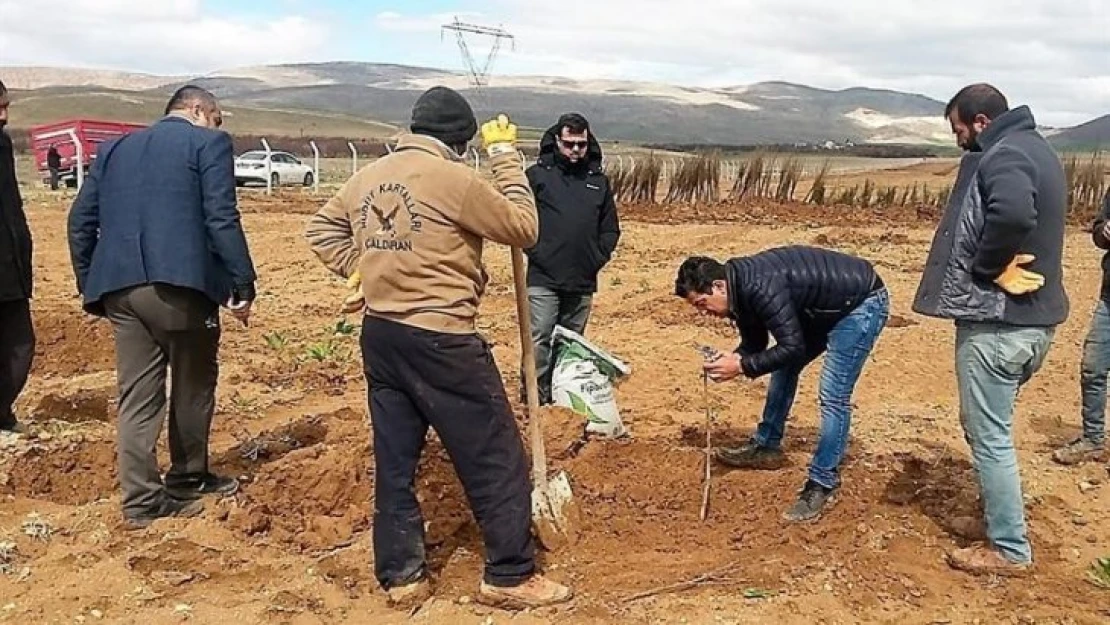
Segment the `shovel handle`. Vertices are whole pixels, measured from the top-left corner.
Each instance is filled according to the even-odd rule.
[[[534,487],[541,487],[546,483],[547,465],[543,435],[542,418],[539,408],[538,385],[535,362],[534,347],[531,334],[530,313],[527,291],[524,256],[521,248],[511,247],[514,290],[520,334],[522,367],[527,403],[527,412],[529,419],[529,432],[532,455],[532,467]]]

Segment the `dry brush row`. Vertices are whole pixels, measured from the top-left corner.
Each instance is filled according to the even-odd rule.
[[[900,186],[878,184],[868,178],[861,184],[834,186],[829,182],[830,163],[826,161],[808,177],[802,159],[791,156],[780,159],[768,154],[759,154],[738,163],[726,163],[715,153],[683,159],[668,172],[667,162],[653,154],[636,158],[609,160],[606,167],[616,199],[623,203],[653,204],[659,202],[661,189],[666,189],[662,201],[668,203],[711,204],[721,202],[765,201],[782,203],[797,202],[822,206],[829,205],[865,208],[906,207],[923,207],[942,208],[947,204],[951,191],[950,182],[938,189],[921,182]],[[1071,157],[1064,160],[1069,189],[1070,210],[1086,214],[1097,209],[1107,191],[1106,177],[1107,167],[1102,157],[1096,154],[1089,159]],[[805,195],[799,193],[800,182],[812,180]],[[722,186],[727,186],[727,193],[722,193]]]

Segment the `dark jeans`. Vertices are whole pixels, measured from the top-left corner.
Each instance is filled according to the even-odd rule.
[[[57,190],[58,188],[60,177],[60,170],[56,168],[50,168],[49,172],[50,178],[50,186],[52,190]]]
[[[107,316],[113,325],[117,355],[117,375],[119,390],[118,447],[119,476],[123,492],[122,504],[124,515],[130,517],[141,516],[158,507],[165,495],[155,450],[163,425],[167,403],[166,382],[169,367],[172,391],[168,407],[170,466],[166,481],[183,480],[206,473],[208,468],[208,446],[218,375],[218,354],[220,331],[217,305],[198,291],[164,285],[146,285],[110,294],[104,300]]]
[[[552,400],[552,383],[553,363],[551,357],[551,340],[555,326],[559,325],[578,334],[584,334],[591,310],[592,298],[591,294],[560,292],[546,287],[528,287],[532,341],[534,345],[540,404],[550,404]],[[524,391],[522,380],[522,398]],[[521,376],[523,381],[523,370]]]
[[[361,343],[366,375],[370,386],[369,399],[374,442],[375,478],[375,503],[373,527],[376,578],[385,589],[418,580],[426,574],[423,520],[413,483],[429,426],[435,430],[452,460],[483,536],[485,548],[485,581],[491,585],[512,586],[526,581],[534,572],[534,543],[531,531],[531,488],[523,445],[489,346],[476,334],[457,335],[435,332],[368,316],[364,319]]]
[[[11,428],[17,421],[13,412],[13,404],[27,382],[33,360],[35,345],[35,338],[30,311],[29,299],[0,302],[0,428]]]
[[[820,433],[809,471],[809,479],[827,488],[839,487],[839,465],[847,449],[851,418],[851,398],[857,381],[877,339],[886,324],[889,314],[889,295],[885,288],[872,294],[846,317],[838,322],[828,336],[828,347],[819,384],[819,400],[821,424]],[[793,404],[798,384],[801,367],[774,371],[769,386],[762,420],[752,441],[760,446],[777,449],[781,444],[789,411]]]

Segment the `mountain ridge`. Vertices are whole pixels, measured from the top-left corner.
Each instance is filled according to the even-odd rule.
[[[522,125],[544,129],[561,113],[574,110],[585,114],[601,138],[609,140],[746,145],[760,144],[895,143],[952,147],[951,131],[943,117],[944,103],[922,94],[858,86],[832,90],[781,80],[714,88],[692,87],[659,82],[608,79],[584,80],[548,75],[492,75],[487,86],[476,92],[464,72],[392,63],[330,62],[231,67],[193,76],[49,67],[0,67],[0,75],[11,89],[33,91],[60,87],[103,88],[166,96],[182,83],[191,82],[211,89],[229,107],[302,111],[364,119],[395,126],[405,126],[412,103],[422,90],[441,83],[465,94],[480,117],[506,110]],[[1067,129],[1054,134],[1067,138]]]

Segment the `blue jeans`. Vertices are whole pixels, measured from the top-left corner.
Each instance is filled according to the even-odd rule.
[[[879,335],[885,326],[889,316],[889,295],[885,287],[872,294],[847,316],[836,324],[828,336],[828,348],[819,383],[819,401],[821,421],[820,437],[809,469],[809,479],[827,488],[839,487],[839,466],[848,444],[851,415],[851,397],[856,383]],[[794,402],[800,374],[804,365],[774,371],[772,375],[762,418],[752,442],[761,447],[776,449],[780,447],[788,414]]]
[[[1095,309],[1089,330],[1084,344],[1081,371],[1082,417],[1083,437],[1090,442],[1101,445],[1105,442],[1105,415],[1107,399],[1107,377],[1110,372],[1110,308],[1105,301],[1100,300]]]
[[[1054,336],[1054,327],[1021,327],[992,323],[956,322],[956,371],[959,393],[961,422],[980,484],[988,537],[993,545],[1009,560],[1020,563],[1032,562],[1032,553],[1026,532],[1021,484],[1012,434],[1014,403],[1019,390],[1042,366]]]

